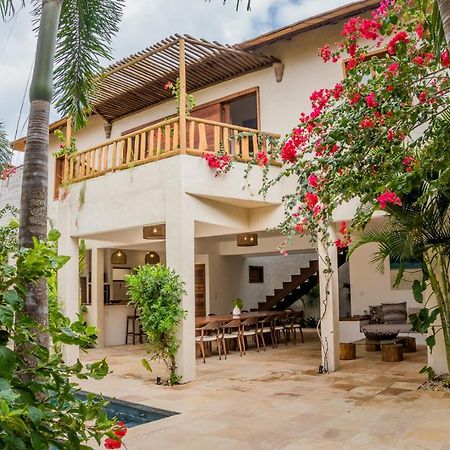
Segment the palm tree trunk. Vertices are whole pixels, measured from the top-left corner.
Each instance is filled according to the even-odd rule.
[[[43,0],[39,30],[34,71],[30,91],[30,112],[24,162],[20,213],[19,246],[28,248],[33,246],[32,238],[45,239],[47,235],[48,174],[49,114],[53,88],[53,67],[59,18],[62,0]],[[46,279],[29,286],[24,309],[27,314],[39,324],[48,325],[48,309],[47,286]],[[43,334],[39,337],[43,345],[48,346],[48,335]]]
[[[436,0],[438,5],[442,21],[446,42],[449,49],[450,51],[450,0]]]

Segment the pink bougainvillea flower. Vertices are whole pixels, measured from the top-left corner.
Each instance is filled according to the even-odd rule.
[[[308,191],[305,195],[305,199],[304,200],[307,205],[308,209],[312,211],[317,204],[318,202],[318,198],[317,194],[309,192]]]
[[[257,153],[256,158],[258,165],[262,166],[266,166],[267,165],[269,160],[268,157],[267,153],[265,151],[261,151]]]
[[[346,234],[348,233],[347,227],[347,223],[346,221],[342,221],[340,225],[340,233],[345,235]]]
[[[344,90],[343,85],[342,83],[337,83],[334,88],[332,92],[333,97],[337,100],[338,99],[342,96],[343,90]]]
[[[427,102],[428,98],[428,95],[426,91],[423,91],[418,94],[418,99],[420,103],[424,103]]]
[[[297,159],[297,152],[296,148],[291,139],[287,140],[289,141],[286,141],[282,148],[281,153],[281,157],[284,162],[289,162],[294,163]]]
[[[337,238],[339,239],[335,240],[335,244],[337,248],[346,248],[350,245],[351,241],[352,240],[348,237],[346,238]]]
[[[396,33],[393,38],[389,41],[388,46],[388,52],[391,56],[396,54],[397,46],[398,43],[403,43],[408,44],[409,40],[408,34],[404,31],[399,31],[401,32]]]
[[[173,87],[173,83],[171,81],[167,81],[164,85],[164,90],[168,90],[172,88]]]
[[[359,30],[362,37],[369,40],[374,40],[378,39],[379,35],[379,30],[381,27],[381,23],[373,19],[363,19],[361,22],[360,28]]]
[[[313,172],[308,178],[308,182],[311,187],[316,188],[318,187],[318,178]]]
[[[357,65],[357,60],[354,58],[350,58],[346,63],[346,67],[349,71],[350,70],[354,69]]]
[[[387,71],[388,73],[393,75],[398,73],[399,68],[399,64],[398,62],[394,62],[388,66]]]
[[[425,59],[422,56],[418,55],[413,58],[413,62],[417,65],[421,66],[425,63]]]
[[[405,167],[406,172],[411,172],[412,170],[412,165],[414,164],[415,160],[414,156],[406,156],[402,161],[402,163]]]
[[[395,133],[392,129],[388,130],[387,135],[387,139],[390,143],[391,142],[395,139]]]
[[[450,59],[449,52],[450,51],[446,50],[445,51],[441,53],[441,64],[445,67],[449,67],[450,65]]]
[[[417,35],[419,39],[422,39],[423,37],[424,32],[424,28],[420,23],[418,26],[417,24],[416,31],[415,29]]]
[[[350,105],[352,105],[352,106],[359,102],[360,98],[361,100],[361,95],[359,93],[355,93],[353,97],[350,100]]]
[[[331,52],[329,44],[325,44],[322,48],[319,49],[319,56],[322,57],[322,58],[324,62],[328,62],[331,58],[332,53]]]
[[[376,95],[375,92],[372,91],[369,95],[365,97],[365,100],[368,107],[370,107],[374,108],[378,106],[378,103],[376,99]]]
[[[386,209],[388,203],[389,204],[394,204],[392,205],[402,206],[402,203],[400,198],[395,192],[391,191],[387,191],[377,197],[376,200],[379,204],[381,209]]]
[[[372,119],[368,118],[364,118],[360,123],[360,127],[363,128],[372,128],[375,126],[375,122]]]

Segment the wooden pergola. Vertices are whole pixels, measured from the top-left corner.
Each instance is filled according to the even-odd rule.
[[[174,35],[144,50],[115,63],[108,68],[102,78],[98,91],[93,100],[95,112],[102,116],[106,121],[111,121],[172,98],[171,92],[164,89],[164,85],[169,81],[173,83],[180,78],[181,103],[185,100],[186,91],[191,92],[271,65],[279,60],[270,56],[241,49],[237,46],[231,46],[194,38],[188,35]],[[185,110],[180,103],[180,111]]]

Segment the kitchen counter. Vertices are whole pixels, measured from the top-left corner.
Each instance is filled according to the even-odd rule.
[[[111,304],[105,304],[104,309],[105,342],[105,346],[110,346],[125,345],[125,339],[127,320],[127,315],[134,315],[134,306],[130,306],[125,302],[121,303]],[[130,338],[128,342],[132,342]]]

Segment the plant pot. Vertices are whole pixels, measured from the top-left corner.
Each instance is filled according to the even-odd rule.
[[[241,314],[241,310],[236,306],[235,306],[232,312],[233,317],[235,318],[239,318],[240,314]]]

